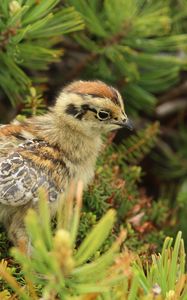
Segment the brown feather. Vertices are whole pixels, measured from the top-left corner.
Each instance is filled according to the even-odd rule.
[[[19,124],[12,124],[4,126],[3,125],[0,129],[0,137],[16,136],[16,135],[20,134],[24,131],[28,131],[29,133],[34,134],[34,130],[31,127],[26,124],[21,124],[21,123]]]
[[[66,92],[70,92],[75,93],[86,94],[103,98],[107,98],[114,102],[116,104],[118,104],[118,96],[114,88],[106,85],[105,83],[98,81],[76,81],[69,85],[63,90]]]

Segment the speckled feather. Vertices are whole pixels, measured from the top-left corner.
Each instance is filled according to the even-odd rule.
[[[8,155],[6,159],[1,162],[0,167],[0,202],[6,205],[19,206],[27,203],[32,200],[35,203],[38,199],[38,187],[44,187],[48,192],[49,201],[55,201],[59,193],[63,192],[63,188],[58,188],[57,184],[50,173],[50,169],[40,166],[40,167],[33,163],[32,159],[29,159],[29,153],[26,159],[25,152],[34,152],[36,156],[39,149],[42,154],[41,147],[49,147],[47,143],[43,141],[29,140],[24,143],[19,145],[15,151]]]

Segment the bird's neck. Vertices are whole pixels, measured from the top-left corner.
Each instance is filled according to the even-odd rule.
[[[62,151],[62,155],[65,154],[72,162],[76,163],[83,163],[89,159],[96,160],[99,151],[102,143],[100,134],[93,134],[89,135],[88,132],[85,133],[75,126],[73,126],[65,121],[65,119],[63,123],[57,119],[50,113],[44,116],[35,118],[34,125],[39,136],[50,144],[55,145]]]

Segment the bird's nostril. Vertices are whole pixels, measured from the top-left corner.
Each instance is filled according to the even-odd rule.
[[[117,121],[119,119],[116,117],[113,119]]]

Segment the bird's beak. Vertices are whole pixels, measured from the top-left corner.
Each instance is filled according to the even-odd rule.
[[[121,121],[115,122],[115,124],[125,128],[127,128],[132,131],[134,128],[132,121],[127,118],[127,119]]]

